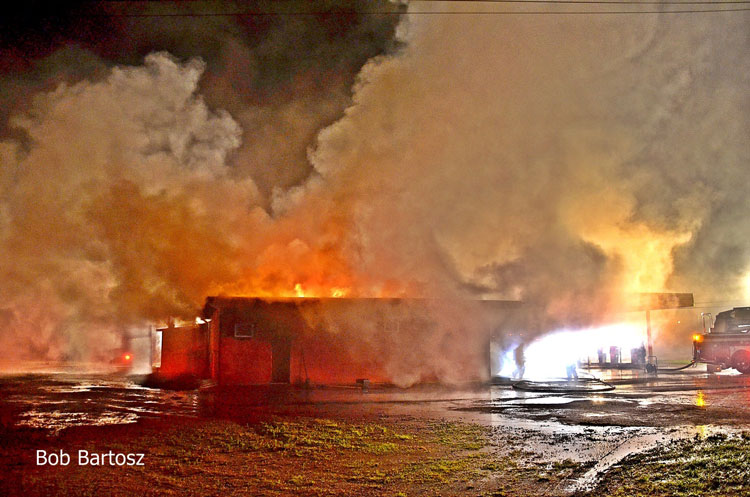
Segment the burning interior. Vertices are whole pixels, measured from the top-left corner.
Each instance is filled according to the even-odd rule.
[[[649,312],[656,309],[692,306],[692,294],[644,294],[638,310],[647,312],[646,322],[624,322],[580,329],[557,330],[537,338],[528,332],[537,310],[518,301],[463,301],[432,299],[301,298],[208,297],[196,324],[159,328],[152,336],[152,361],[156,376],[164,380],[190,378],[210,380],[218,385],[239,385],[272,383],[331,384],[351,383],[363,379],[406,386],[422,382],[459,382],[482,381],[495,376],[520,377],[560,377],[567,367],[592,354],[598,354],[598,364],[619,367],[625,362],[624,352],[629,355],[630,364],[642,368],[653,361]],[[608,363],[601,357],[605,348],[610,355]]]
[[[422,299],[291,298],[269,299],[239,297],[209,297],[196,324],[188,326],[170,326],[156,330],[153,340],[154,372],[164,379],[191,376],[211,380],[220,385],[271,383],[352,383],[361,378],[401,385],[432,381],[470,381],[488,378],[489,372],[489,342],[501,332],[500,323],[518,322],[521,317],[522,303],[513,301],[475,301],[463,302]]]

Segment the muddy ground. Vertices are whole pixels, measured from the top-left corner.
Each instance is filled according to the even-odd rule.
[[[508,384],[451,388],[430,385],[404,390],[373,385],[367,392],[351,386],[305,388],[267,387],[177,392],[140,387],[137,378],[111,375],[40,374],[0,378],[0,495],[270,495],[512,496],[541,495],[699,495],[750,495],[750,377],[731,374],[710,375],[698,367],[682,372],[656,376],[624,371],[594,373],[616,387],[610,391],[574,391],[550,383],[552,392],[521,391]],[[92,454],[144,454],[142,466],[90,465]],[[71,454],[67,466],[37,465],[39,451]],[[79,464],[78,451],[87,451],[90,464]]]

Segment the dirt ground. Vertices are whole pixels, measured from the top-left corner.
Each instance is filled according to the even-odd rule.
[[[618,388],[602,393],[521,392],[508,385],[478,386],[456,390],[431,385],[407,390],[374,387],[367,392],[351,388],[265,388],[180,393],[141,388],[134,379],[94,376],[48,376],[4,377],[0,383],[0,440],[0,496],[171,495],[323,496],[328,495],[397,496],[612,496],[691,495],[737,496],[750,494],[750,378],[734,375],[708,375],[700,371],[657,378],[616,372],[607,379]],[[144,454],[143,466],[79,464],[78,451],[96,454]],[[71,455],[68,466],[37,465],[36,455],[38,450]]]

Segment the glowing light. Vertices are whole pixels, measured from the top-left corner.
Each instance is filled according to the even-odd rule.
[[[707,426],[705,425],[700,425],[696,426],[696,436],[700,439],[705,439],[707,435]],[[702,392],[700,392],[701,394],[702,396]]]
[[[645,331],[641,325],[634,323],[619,323],[614,324],[577,330],[561,329],[538,338],[523,348],[524,364],[522,368],[524,378],[557,378],[564,377],[568,367],[577,363],[579,359],[595,355],[599,349],[607,349],[615,345],[624,351],[642,347],[646,340]],[[513,350],[507,350],[502,353],[501,365],[503,369],[507,371],[511,368],[509,362],[514,358]]]
[[[126,361],[130,361],[132,357],[130,354],[125,354],[124,356],[124,360]]]
[[[704,397],[704,393],[701,391],[696,392],[695,405],[698,407],[704,407],[706,406],[706,402]]]
[[[303,289],[301,283],[298,283],[294,285],[295,295],[298,297],[305,297],[305,294]]]
[[[582,223],[575,228],[587,242],[597,245],[604,251],[615,256],[621,261],[623,268],[622,290],[626,293],[653,292],[662,290],[673,267],[672,254],[675,248],[690,241],[692,235],[690,231],[681,232],[673,231],[657,231],[643,224],[634,224],[628,221],[628,212],[631,207],[626,199],[620,199],[620,204],[616,212],[606,209],[590,216],[576,215],[577,223]],[[573,204],[572,208],[589,210],[591,199],[580,197],[581,204]]]
[[[699,334],[694,334],[693,337],[693,341],[695,342],[699,342],[699,343],[703,341],[703,336]]]
[[[333,288],[331,292],[331,296],[335,298],[340,298],[345,297],[348,293],[346,289],[342,288]]]
[[[507,378],[520,378],[523,372],[519,370],[519,367],[516,363],[516,351],[519,344],[514,344],[514,345],[504,350],[498,357],[499,367],[498,375]]]

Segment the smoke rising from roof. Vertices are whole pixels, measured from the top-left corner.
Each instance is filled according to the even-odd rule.
[[[743,17],[729,15],[693,18],[568,19],[555,16],[521,20],[486,16],[406,17],[407,47],[401,55],[374,59],[361,71],[354,104],[343,119],[323,131],[311,159],[324,180],[324,194],[349,200],[354,213],[372,272],[395,271],[394,278],[417,273],[422,281],[450,280],[456,290],[540,303],[556,321],[595,320],[612,310],[613,301],[633,292],[687,289],[709,298],[736,297],[750,262],[738,237],[747,228],[748,205],[741,177],[748,161],[746,80],[748,37],[740,27]],[[703,287],[706,271],[714,275],[712,287]],[[727,32],[725,22],[737,27]]]
[[[170,316],[191,317],[207,294],[292,295],[299,291],[328,296],[337,289],[351,296],[415,296],[523,299],[539,310],[535,331],[605,320],[626,294],[639,291],[695,291],[697,298],[737,298],[750,270],[748,204],[744,181],[750,157],[748,135],[750,58],[746,13],[693,16],[595,17],[405,16],[393,40],[394,19],[342,14],[350,23],[339,33],[324,19],[288,19],[269,26],[200,18],[167,25],[145,43],[135,43],[143,24],[98,46],[87,41],[41,54],[35,69],[4,74],[2,98],[9,121],[0,150],[0,243],[2,250],[0,297],[1,344],[21,357],[68,358],[103,356],[127,329]],[[15,107],[9,99],[20,92],[31,95]],[[448,364],[430,370],[450,371]]]

